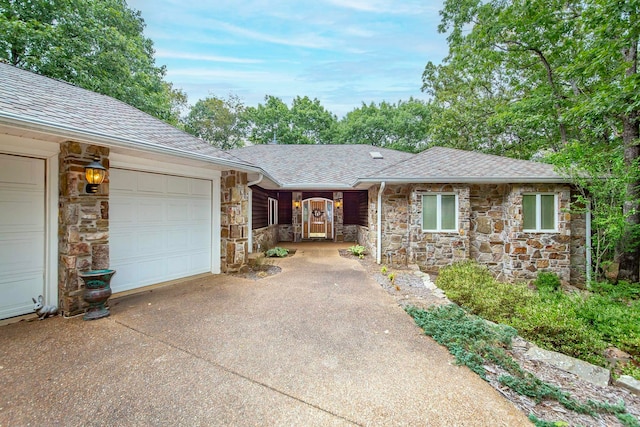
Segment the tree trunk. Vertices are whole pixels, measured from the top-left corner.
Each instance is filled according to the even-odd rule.
[[[620,266],[618,279],[633,282],[640,282],[640,180],[637,169],[633,174],[633,178],[627,185],[627,197],[623,207],[623,211],[626,217],[626,223],[624,233],[616,249],[615,257]],[[623,118],[624,161],[628,169],[637,168],[640,160],[640,117],[637,111]]]
[[[622,117],[623,125],[624,160],[627,169],[631,174],[631,178],[627,185],[626,198],[623,209],[626,219],[625,229],[622,237],[616,249],[615,259],[620,265],[618,279],[633,282],[640,282],[640,174],[637,169],[640,161],[640,111],[634,109]],[[628,49],[623,50],[623,55],[630,65],[626,71],[626,77],[632,77],[638,73],[638,37],[633,37]]]

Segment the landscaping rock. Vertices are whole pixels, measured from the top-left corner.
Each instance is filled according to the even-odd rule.
[[[639,381],[632,377],[627,375],[622,375],[619,379],[615,381],[615,385],[625,388],[635,394],[640,396],[640,381]]]
[[[596,366],[560,353],[555,352],[542,349],[536,346],[532,346],[525,355],[528,359],[541,361],[547,363],[560,369],[574,374],[586,381],[598,386],[606,387],[609,383],[610,377],[610,371],[604,368]]]

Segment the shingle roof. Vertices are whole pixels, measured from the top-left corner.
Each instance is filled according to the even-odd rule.
[[[409,153],[365,145],[255,145],[229,151],[235,156],[259,166],[286,187],[327,188],[352,187],[357,178],[374,173],[401,161],[414,157]],[[379,152],[383,158],[374,159],[371,152]]]
[[[537,162],[521,160],[469,151],[443,147],[433,147],[410,158],[400,162],[380,171],[359,177],[358,182],[394,181],[399,182],[453,182],[457,183],[466,182],[508,182],[512,183],[535,182],[565,182],[565,178],[555,172],[552,165]]]
[[[0,62],[0,117],[9,117],[27,123],[33,122],[43,123],[54,128],[69,129],[89,135],[98,135],[126,140],[132,146],[148,144],[157,145],[173,150],[178,150],[231,161],[239,161],[231,155],[215,147],[116,99],[103,95],[57,80],[49,78]]]

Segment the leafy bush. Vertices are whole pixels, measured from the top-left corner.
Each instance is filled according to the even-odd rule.
[[[515,314],[518,307],[525,304],[534,297],[535,293],[522,284],[515,285],[496,281],[489,270],[485,267],[473,262],[465,261],[445,268],[440,271],[435,284],[445,291],[448,298],[466,308],[473,313],[498,323],[507,323]]]
[[[572,297],[561,294],[553,298],[547,298],[539,295],[528,303],[517,308],[517,314],[509,324],[516,328],[522,336],[534,342],[541,347],[550,350],[556,351],[599,365],[604,365],[605,359],[602,353],[607,347],[606,343],[598,332],[588,326],[577,314],[578,302],[579,297]]]
[[[559,278],[555,273],[551,272],[539,272],[534,284],[536,288],[539,292],[545,292],[549,293],[558,291],[561,287],[561,282]]]
[[[348,248],[349,251],[352,255],[360,257],[364,256],[366,252],[366,248],[363,246],[359,245],[355,245]]]
[[[612,284],[608,282],[592,282],[589,286],[589,290],[600,295],[606,296],[610,299],[623,302],[629,302],[640,299],[640,283],[635,283],[633,284],[625,281],[621,281],[616,284]]]
[[[289,251],[288,249],[280,247],[275,247],[266,251],[266,253],[265,253],[267,257],[285,257],[288,255]]]
[[[629,304],[613,300],[602,295],[592,295],[577,306],[576,315],[592,328],[598,332],[604,340],[629,353],[635,356],[640,356],[640,301]]]

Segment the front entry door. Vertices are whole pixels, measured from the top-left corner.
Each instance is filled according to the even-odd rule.
[[[320,198],[311,198],[303,201],[303,239],[316,238],[324,238],[326,239],[333,238],[333,201],[328,199]]]

